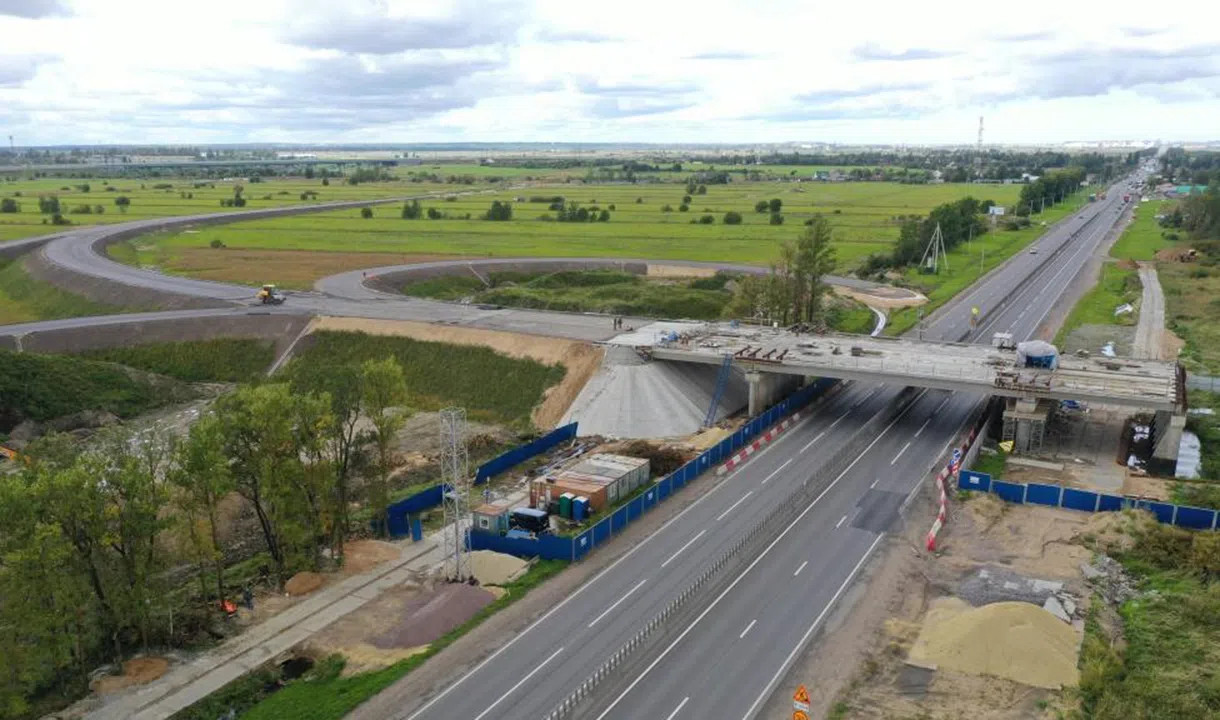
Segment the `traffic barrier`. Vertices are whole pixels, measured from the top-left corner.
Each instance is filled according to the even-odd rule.
[[[759,451],[785,430],[800,421],[800,413],[798,412],[776,426],[767,431],[764,435],[736,454],[729,458],[727,462],[720,466],[717,471],[717,475],[722,475],[729,472],[742,463],[751,455]]]

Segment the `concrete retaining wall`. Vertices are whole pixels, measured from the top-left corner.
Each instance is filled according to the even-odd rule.
[[[157,343],[208,340],[218,338],[274,339],[277,358],[286,349],[311,319],[308,315],[262,314],[248,314],[153,320],[144,319],[98,326],[69,328],[31,332],[20,338],[21,348],[27,352],[52,353],[67,353],[93,349]],[[16,350],[15,337],[0,337],[2,345]]]
[[[229,303],[219,300],[164,292],[148,288],[124,284],[109,278],[80,274],[51,263],[38,251],[29,254],[24,261],[24,268],[32,277],[64,291],[84,297],[92,301],[109,305],[119,308],[153,310],[162,309],[169,310],[231,307]]]
[[[55,238],[59,237],[59,235],[50,235],[43,237],[39,237],[2,243],[0,243],[0,261],[7,261],[16,259],[22,255],[38,248]]]

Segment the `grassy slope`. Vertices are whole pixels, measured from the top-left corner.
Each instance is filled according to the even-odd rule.
[[[124,308],[97,303],[34,279],[26,272],[19,261],[5,263],[0,260],[0,325],[77,316],[107,314],[122,312]]]
[[[417,410],[436,410],[449,405],[465,406],[471,419],[508,424],[520,428],[530,427],[530,412],[540,401],[545,390],[561,380],[566,371],[560,366],[546,366],[531,360],[511,358],[485,348],[419,341],[404,337],[374,336],[361,333],[325,331],[312,334],[310,346],[292,361],[290,370],[304,374],[345,363],[393,356],[402,363],[409,394],[407,405]]]
[[[832,184],[757,182],[708,187],[708,194],[693,196],[689,213],[677,212],[686,188],[679,184],[610,185],[558,185],[424,204],[449,214],[451,219],[405,221],[396,208],[378,208],[373,219],[362,219],[356,210],[211,227],[155,239],[155,248],[143,239],[139,262],[158,265],[174,271],[174,248],[207,248],[215,238],[230,248],[286,249],[510,256],[590,256],[707,259],[765,264],[774,259],[779,241],[799,235],[802,222],[816,212],[828,215],[834,226],[839,260],[846,268],[868,253],[886,250],[899,232],[896,216],[925,213],[934,206],[970,194],[1008,204],[1017,196],[1018,186],[906,185],[887,183],[840,183]],[[506,200],[534,196],[560,195],[585,205],[615,206],[607,223],[563,223],[538,220],[540,215],[552,214],[544,203],[515,203],[513,221],[491,222],[477,219],[494,199]],[[784,202],[785,225],[769,226],[768,215],[753,212],[755,201],[776,197]],[[743,213],[743,225],[726,226],[719,220],[728,209]],[[717,217],[716,225],[692,225],[689,221],[706,213]],[[661,212],[666,203],[675,211]]]
[[[1170,244],[1163,236],[1163,232],[1154,216],[1159,213],[1161,205],[1150,201],[1149,203],[1138,204],[1135,212],[1134,219],[1111,249],[1110,256],[1121,259],[1149,261],[1154,259],[1156,252]]]
[[[272,341],[248,339],[221,338],[204,341],[161,343],[93,350],[80,353],[79,357],[116,363],[190,382],[241,382],[254,380],[264,372],[275,359]]]
[[[1204,264],[1208,257],[1197,263],[1159,262],[1156,267],[1166,300],[1166,325],[1187,342],[1180,358],[1191,371],[1220,375],[1220,322],[1215,321],[1220,311],[1220,267]],[[1190,243],[1182,243],[1180,247],[1190,247]]]
[[[1073,330],[1083,325],[1134,325],[1138,317],[1137,313],[1129,313],[1119,316],[1114,315],[1115,308],[1125,303],[1134,303],[1141,297],[1142,289],[1137,270],[1123,268],[1113,263],[1105,263],[1102,268],[1101,276],[1097,284],[1077,302],[1058,333],[1055,342],[1060,345],[1063,339]]]
[[[943,271],[938,275],[920,275],[917,269],[908,269],[905,281],[928,296],[930,302],[922,308],[925,316],[971,285],[982,276],[1027,246],[1048,230],[1039,223],[1044,222],[1049,226],[1075,212],[1087,202],[1087,195],[1081,191],[1058,205],[1030,218],[1035,224],[1028,228],[1016,231],[994,230],[966,245],[959,245],[948,253],[949,270]],[[898,335],[914,327],[919,318],[915,307],[893,312],[885,334]],[[989,197],[984,193],[978,193],[975,197]]]

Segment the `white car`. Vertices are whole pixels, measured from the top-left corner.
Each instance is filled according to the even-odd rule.
[[[1030,254],[1037,254],[1039,249],[1035,246],[1030,248],[1029,251]]]

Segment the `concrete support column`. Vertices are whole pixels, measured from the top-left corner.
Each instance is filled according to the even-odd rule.
[[[1167,411],[1158,411],[1155,415],[1153,426],[1153,439],[1155,443],[1149,470],[1158,474],[1172,476],[1175,470],[1181,443],[1182,433],[1185,428],[1186,418],[1184,414],[1171,413]]]
[[[751,417],[758,414],[777,402],[789,392],[798,388],[801,381],[800,376],[754,371],[747,371],[745,375],[749,390],[748,413]]]

